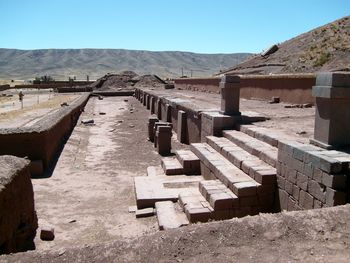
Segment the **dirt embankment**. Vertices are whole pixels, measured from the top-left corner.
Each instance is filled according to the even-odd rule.
[[[140,76],[132,71],[123,71],[123,72],[116,74],[109,73],[96,81],[90,85],[94,90],[103,91],[111,91],[118,90],[133,89],[136,87],[146,86],[149,87],[163,88],[163,86],[167,83],[156,75],[146,75]]]
[[[350,255],[350,223],[348,219],[350,215],[350,205],[330,208],[325,209],[272,214],[265,214],[257,216],[211,223],[194,225],[178,229],[158,233],[131,240],[121,240],[89,246],[45,253],[30,252],[26,254],[18,254],[0,258],[0,262],[4,260],[30,262],[152,262],[348,262]]]
[[[350,16],[348,16],[298,36],[278,45],[278,50],[267,56],[263,56],[259,54],[254,56],[242,63],[227,70],[220,72],[220,74],[224,73],[233,74],[262,74],[297,73],[311,73],[325,71],[350,71]]]

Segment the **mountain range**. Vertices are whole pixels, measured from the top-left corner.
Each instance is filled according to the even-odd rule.
[[[222,54],[201,54],[188,52],[172,51],[165,51],[161,52],[115,49],[51,49],[29,50],[8,49],[0,48],[0,79],[31,79],[37,76],[49,75],[58,80],[64,80],[69,78],[69,76],[76,76],[77,79],[86,79],[87,74],[91,80],[96,79],[108,73],[116,73],[127,70],[131,70],[140,75],[149,74],[155,74],[163,78],[179,77],[183,75],[190,76],[209,76],[223,69],[240,63],[252,55],[248,53]]]

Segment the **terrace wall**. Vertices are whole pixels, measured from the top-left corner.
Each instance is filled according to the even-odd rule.
[[[45,170],[49,167],[55,156],[62,146],[64,141],[67,139],[74,127],[89,98],[90,94],[85,94],[68,106],[63,107],[58,111],[44,118],[38,123],[30,127],[24,127],[12,129],[0,129],[0,155],[12,155],[20,157],[28,157],[31,161],[41,160]]]
[[[313,74],[301,74],[297,75],[263,75],[265,76],[257,75],[241,75],[240,92],[240,97],[247,99],[254,99],[269,100],[273,97],[279,97],[281,102],[293,103],[294,104],[314,103],[314,99],[312,96],[312,86],[314,86],[316,78]],[[217,77],[215,78],[183,78],[174,80],[175,86],[176,89],[189,90],[214,93],[220,93],[219,85],[221,78]]]

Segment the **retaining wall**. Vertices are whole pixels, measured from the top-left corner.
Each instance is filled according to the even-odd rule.
[[[273,97],[279,97],[280,101],[295,104],[314,103],[314,99],[312,96],[312,88],[315,84],[315,75],[311,74],[296,74],[294,75],[250,75],[241,75],[240,92],[240,97],[247,99],[256,99],[269,100]],[[176,89],[190,90],[197,91],[215,93],[220,93],[219,85],[220,81],[219,77],[214,78],[191,78],[175,79],[174,81]]]
[[[93,81],[88,81],[90,82],[84,81],[76,81],[72,82],[66,81],[54,81],[56,82],[48,83],[37,84],[19,85],[15,85],[14,88],[17,89],[46,89],[64,87],[68,87],[81,86],[88,85],[93,83]]]
[[[10,85],[0,85],[0,91],[4,91],[5,90],[10,89]]]
[[[86,94],[72,102],[69,106],[65,106],[56,112],[45,117],[35,124],[29,127],[23,127],[11,129],[0,129],[0,155],[10,154],[20,157],[27,157],[33,161],[41,160],[43,162],[44,170],[48,168],[65,141],[68,137],[75,126],[77,121],[87,102],[90,94]]]
[[[30,178],[29,167],[29,161],[24,159],[12,156],[0,156],[0,254],[17,252],[35,248],[33,242],[38,225],[38,221],[34,207],[34,196],[32,184]]]
[[[349,166],[350,160],[350,155],[346,152],[331,150],[327,150],[311,145],[307,145],[294,142],[283,142],[279,141],[278,146],[277,183],[279,200],[277,200],[279,208],[290,211],[295,210],[318,208],[345,204],[350,202],[350,170]]]

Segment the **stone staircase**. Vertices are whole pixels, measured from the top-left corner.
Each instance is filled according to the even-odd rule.
[[[162,159],[161,165],[164,177],[181,178],[197,178],[195,187],[188,189],[184,188],[179,192],[176,206],[164,200],[156,201],[154,206],[160,209],[157,214],[161,229],[167,229],[187,224],[178,213],[185,213],[189,223],[204,222],[211,220],[221,220],[250,215],[255,215],[261,212],[271,212],[273,208],[276,185],[276,174],[278,134],[274,134],[270,136],[264,136],[268,134],[254,127],[242,126],[237,130],[229,130],[223,131],[223,137],[207,136],[205,142],[199,143],[192,143],[189,150],[177,150],[174,157],[166,157]],[[176,218],[181,218],[181,222],[174,222],[174,218],[170,214],[176,215]],[[152,175],[157,174],[161,176],[158,167],[158,172],[148,172]]]

